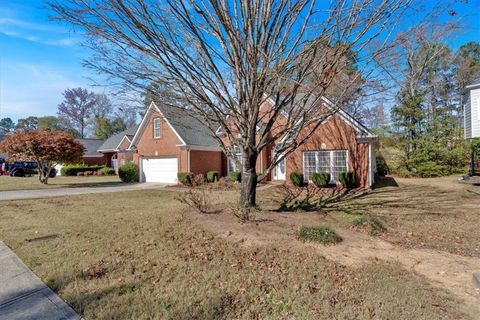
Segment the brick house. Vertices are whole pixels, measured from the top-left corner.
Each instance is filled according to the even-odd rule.
[[[136,126],[114,135],[105,140],[102,145],[98,148],[98,152],[102,153],[106,160],[106,165],[116,170],[117,171],[120,166],[129,161],[133,161],[133,152],[129,148],[134,135],[138,127]]]
[[[218,131],[214,133],[205,125],[191,115],[188,111],[159,105],[152,103],[145,114],[132,139],[128,149],[132,151],[133,161],[140,166],[140,181],[153,182],[177,183],[177,172],[191,172],[195,174],[217,171],[222,175],[226,175],[231,171],[237,171],[234,162],[228,159],[219,146],[217,140],[213,137],[216,133],[221,139],[222,133]],[[369,187],[373,185],[376,170],[373,144],[377,137],[358,121],[340,109],[321,124],[302,146],[289,155],[267,176],[266,180],[288,180],[290,173],[295,171],[302,172],[308,181],[313,172],[331,172],[332,184],[337,182],[339,172],[346,171],[355,171],[361,187]],[[257,163],[257,172],[262,173],[268,166],[275,149],[274,145],[261,151]],[[272,106],[273,101],[269,100],[262,108]],[[287,121],[286,117],[280,117],[278,121]],[[325,104],[327,108],[329,103],[325,98]]]

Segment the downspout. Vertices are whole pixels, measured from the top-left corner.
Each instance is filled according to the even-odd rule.
[[[368,168],[368,179],[369,187],[372,187],[373,183],[372,182],[372,144],[370,141],[368,144],[368,159],[369,163]]]
[[[190,172],[191,168],[191,166],[190,159],[191,161],[190,152],[190,148],[187,147],[187,172]]]

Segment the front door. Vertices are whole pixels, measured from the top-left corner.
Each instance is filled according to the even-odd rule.
[[[286,170],[285,159],[282,159],[276,166],[274,170],[274,179],[277,180],[285,180],[286,178]]]

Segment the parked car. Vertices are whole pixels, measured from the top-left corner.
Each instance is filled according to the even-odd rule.
[[[38,166],[36,162],[30,161],[16,161],[12,163],[11,163],[9,167],[9,175],[13,177],[21,177],[30,176],[38,174]],[[58,171],[54,168],[52,168],[50,172],[49,177],[52,178],[56,176]]]

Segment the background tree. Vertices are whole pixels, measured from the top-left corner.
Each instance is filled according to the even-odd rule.
[[[51,131],[47,129],[40,130],[17,132],[7,136],[0,144],[0,151],[7,153],[14,159],[22,161],[36,161],[39,171],[39,181],[44,184],[47,184],[50,173],[53,167],[58,164],[76,162],[80,160],[85,150],[82,144],[75,140],[73,136],[65,132],[55,131]]]
[[[38,127],[38,118],[34,116],[28,116],[30,117],[19,119],[18,120],[14,130],[18,131],[23,131],[36,130]]]
[[[15,126],[15,124],[12,120],[11,118],[7,117],[8,118],[4,118],[0,119],[0,134],[5,134],[10,132],[14,130]]]
[[[268,174],[278,162],[301,145],[323,120],[341,107],[336,103],[331,111],[323,107],[322,97],[345,65],[336,63],[351,52],[362,52],[356,59],[358,64],[367,69],[372,67],[374,51],[382,50],[383,45],[369,46],[373,40],[393,29],[412,1],[406,0],[393,0],[331,1],[328,7],[322,7],[312,0],[238,1],[192,0],[155,2],[139,0],[125,2],[112,0],[70,1],[54,1],[51,7],[64,20],[85,30],[90,46],[96,54],[84,64],[117,80],[121,79],[125,89],[144,92],[151,83],[168,86],[182,98],[180,103],[173,103],[178,107],[185,107],[182,101],[187,101],[189,110],[209,127],[227,155],[232,157],[235,146],[242,152],[242,160],[231,157],[242,169],[242,180],[240,202],[245,205],[255,205],[257,177],[255,166],[261,150],[275,142],[279,142],[271,164],[260,178]],[[260,107],[268,98],[276,102],[269,114],[260,114]],[[280,127],[273,128],[281,114],[287,114],[288,122]],[[318,53],[323,46],[330,48],[328,58],[318,59]],[[324,70],[318,81],[309,81],[314,71]],[[214,134],[220,126],[223,137]]]
[[[81,88],[75,88],[73,89],[66,89],[63,94],[64,100],[58,107],[58,113],[57,111],[58,118],[67,123],[69,127],[74,129],[79,132],[79,138],[85,138],[86,134],[86,129],[92,116],[93,110],[97,102],[97,98],[96,94],[85,89]]]
[[[127,129],[126,125],[121,118],[116,118],[112,120],[111,120],[104,117],[97,119],[97,121],[93,135],[97,139],[106,139],[112,135],[119,133]]]

